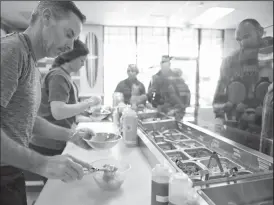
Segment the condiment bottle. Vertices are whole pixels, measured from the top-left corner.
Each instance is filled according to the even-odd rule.
[[[122,120],[123,124],[123,130],[122,128],[123,133],[123,137],[125,144],[130,145],[136,145],[138,144],[137,129],[138,121],[138,117],[135,111],[129,107],[127,107],[127,108],[123,114]]]
[[[161,164],[157,164],[152,170],[152,176],[151,195],[151,205],[168,205],[168,201],[169,185],[169,180],[172,172],[168,166]]]
[[[182,173],[175,173],[170,177],[169,186],[169,204],[167,205],[183,205],[187,204],[186,202],[191,198],[192,190],[192,182],[186,174]]]
[[[116,108],[118,107],[114,108],[113,115],[113,122],[118,128],[120,125],[119,126],[120,122],[120,118],[118,108]]]

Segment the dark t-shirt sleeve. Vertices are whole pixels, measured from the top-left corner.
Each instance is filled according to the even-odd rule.
[[[141,83],[141,87],[140,92],[141,95],[146,94],[146,92],[145,87],[143,83]]]
[[[13,48],[6,44],[1,44],[1,106],[6,108],[15,91],[17,90],[18,82],[22,72],[22,61],[23,61],[21,53],[19,49]]]
[[[49,96],[49,102],[55,101],[59,101],[67,103],[69,99],[71,86],[70,85],[65,78],[61,75],[52,75],[54,76],[49,76],[48,82]]]
[[[123,87],[123,81],[119,82],[115,90],[115,92],[119,92],[123,93],[123,89],[124,85]]]

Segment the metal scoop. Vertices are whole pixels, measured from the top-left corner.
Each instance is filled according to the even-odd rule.
[[[114,174],[118,169],[118,168],[112,165],[104,165],[103,168],[99,169],[99,168],[92,167],[89,169],[85,169],[83,170],[87,173],[85,174],[90,174],[95,172],[102,171],[105,173],[103,174]]]

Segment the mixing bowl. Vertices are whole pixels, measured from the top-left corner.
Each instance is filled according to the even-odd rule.
[[[91,139],[88,139],[84,137],[83,140],[86,141],[87,144],[93,148],[99,150],[111,149],[113,147],[122,139],[121,135],[113,134],[115,133],[109,133],[99,132],[94,135],[96,136],[92,136]]]
[[[100,169],[104,169],[104,165],[110,165],[114,166],[119,169],[110,176],[106,172],[100,171],[96,172],[92,174],[95,181],[98,186],[102,189],[108,191],[114,191],[119,189],[123,183],[126,177],[126,173],[130,170],[131,167],[130,164],[110,158],[111,159],[103,159],[95,161],[91,164],[93,166]]]
[[[94,121],[99,121],[103,120],[108,117],[111,113],[110,109],[106,108],[100,108],[102,109],[97,109],[93,110],[95,109],[86,110],[86,112],[90,118]]]

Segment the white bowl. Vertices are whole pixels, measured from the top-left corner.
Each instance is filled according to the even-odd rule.
[[[88,110],[86,111],[91,119],[94,121],[100,121],[108,117],[111,113],[111,111],[107,109],[103,108],[99,110],[99,113],[98,111],[94,112],[91,112],[94,110],[90,109],[92,110]]]
[[[130,164],[119,161],[115,159],[100,159],[102,160],[98,160],[90,164],[93,166],[100,169],[104,168],[103,166],[107,164],[110,165],[112,165],[118,168],[116,172],[115,173],[113,178],[105,178],[104,176],[104,172],[100,171],[93,174],[93,177],[96,183],[101,189],[109,191],[114,191],[119,189],[123,183],[126,177],[126,173],[130,170],[131,166]]]
[[[119,141],[120,140],[122,139],[121,135],[119,135],[112,133],[108,133],[98,132],[90,139],[83,138],[84,142],[85,140],[87,144],[93,148],[99,150],[103,150],[110,149],[116,145]]]

